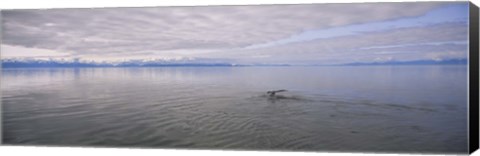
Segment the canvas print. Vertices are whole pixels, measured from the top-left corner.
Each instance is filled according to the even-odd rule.
[[[432,153],[466,153],[468,149],[468,97],[468,42],[469,2],[406,2],[402,3],[370,3],[216,6],[66,9],[45,9],[1,10],[2,22],[1,64],[2,142],[9,145],[75,146],[154,148],[309,151]]]

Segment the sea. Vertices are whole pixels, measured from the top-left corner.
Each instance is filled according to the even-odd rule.
[[[148,67],[62,68],[5,68],[1,70],[2,138],[3,144],[16,145],[79,146],[147,148],[214,149],[302,151],[377,152],[426,153],[467,153],[468,148],[467,123],[467,85],[467,65],[369,65],[363,66],[266,66],[210,67]],[[266,93],[272,90],[288,90],[271,96]]]

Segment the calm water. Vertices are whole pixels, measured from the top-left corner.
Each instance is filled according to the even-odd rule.
[[[87,68],[3,69],[1,80],[3,124],[3,143],[10,144],[104,146],[127,146],[173,148],[177,147],[194,148],[250,149],[283,150],[348,151],[454,153],[467,152],[467,66],[446,66],[374,66],[352,67],[171,67],[149,68]],[[264,92],[275,89],[288,89],[275,98],[266,97]]]

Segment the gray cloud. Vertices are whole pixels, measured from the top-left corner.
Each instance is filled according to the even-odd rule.
[[[248,6],[177,7],[137,8],[70,9],[34,10],[2,10],[3,22],[3,43],[9,45],[38,48],[69,52],[75,55],[101,54],[118,55],[127,55],[133,52],[158,51],[184,49],[231,49],[240,48],[255,44],[265,43],[284,38],[303,31],[315,29],[323,29],[340,26],[423,15],[428,11],[447,3],[379,3],[345,4],[286,5]],[[325,51],[315,55],[326,55],[331,48],[336,52],[344,52],[347,48],[354,49],[367,44],[362,42],[375,43],[372,45],[387,45],[394,42],[407,43],[413,40],[411,36],[402,34],[423,34],[422,30],[401,30],[368,35],[360,39],[338,38],[328,40],[314,41],[288,47],[282,46],[270,50],[280,54],[283,52],[303,54]],[[438,34],[431,38],[438,40],[442,38],[452,39],[450,35],[457,36],[453,30],[450,34]],[[396,40],[383,40],[381,35],[396,36]],[[303,46],[305,50],[297,50],[298,46]],[[425,40],[429,40],[429,35],[423,35]],[[343,45],[337,43],[340,39]]]
[[[361,61],[384,60],[388,59],[405,60],[432,59],[465,58],[467,51],[467,45],[468,27],[467,23],[446,23],[435,25],[395,29],[386,31],[367,32],[362,34],[320,39],[304,42],[293,43],[263,48],[244,50],[236,50],[225,53],[210,54],[214,56],[221,57],[243,58],[245,61],[249,60],[253,62],[269,62],[276,63],[288,61],[290,63],[317,63],[322,64],[343,63],[355,61],[363,62]],[[465,42],[463,43],[454,43],[456,42]]]

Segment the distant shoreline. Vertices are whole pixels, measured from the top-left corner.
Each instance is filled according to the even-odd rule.
[[[404,61],[373,62],[360,62],[340,64],[276,64],[258,63],[246,64],[224,63],[207,63],[203,62],[199,63],[187,62],[170,63],[160,62],[124,62],[115,64],[111,63],[80,62],[68,62],[46,61],[30,61],[8,60],[2,60],[1,65],[2,68],[81,68],[88,67],[86,68],[107,67],[115,68],[122,67],[274,67],[297,66],[399,66],[422,65],[468,65],[468,59],[451,59],[449,60],[440,60],[442,61],[428,60]]]
[[[222,66],[211,66],[207,65],[195,66],[184,65],[180,66],[171,65],[161,66],[32,66],[10,67],[6,67],[2,65],[0,68],[5,69],[9,69],[30,68],[153,68],[174,67],[226,67],[371,67],[375,66],[379,67],[396,66],[466,66],[469,64],[422,64],[424,65],[413,64],[391,65],[386,64],[384,65],[262,65],[236,65],[226,66],[228,65]]]

